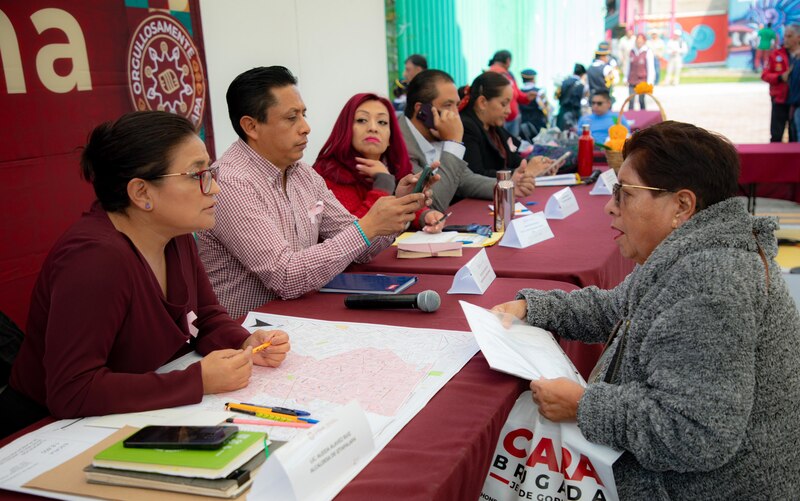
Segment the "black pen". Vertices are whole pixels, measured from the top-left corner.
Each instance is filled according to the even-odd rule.
[[[448,212],[448,213],[438,220],[431,226],[433,226],[437,225],[443,222],[452,215],[452,212]]]

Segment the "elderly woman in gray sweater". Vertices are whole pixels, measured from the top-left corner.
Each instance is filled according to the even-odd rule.
[[[574,292],[522,290],[516,300],[496,306],[495,311],[510,314],[538,326],[557,331],[561,336],[590,343],[606,342],[606,348],[586,388],[565,379],[531,381],[533,397],[543,415],[553,421],[575,420],[586,439],[624,452],[613,468],[621,499],[800,499],[800,317],[774,258],[777,252],[774,220],[750,216],[735,195],[739,168],[737,150],[725,139],[689,124],[667,121],[634,134],[626,145],[617,183],[607,207],[622,255],[639,263],[633,272],[613,291],[590,287]]]

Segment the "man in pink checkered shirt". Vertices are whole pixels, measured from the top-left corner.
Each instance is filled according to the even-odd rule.
[[[380,198],[364,217],[358,220],[345,209],[328,189],[323,179],[307,164],[301,162],[310,128],[305,118],[306,108],[298,91],[295,77],[283,66],[254,68],[240,75],[231,83],[226,95],[230,118],[239,138],[214,165],[219,168],[218,182],[222,192],[216,196],[216,227],[198,234],[199,252],[219,301],[234,318],[275,298],[291,299],[322,286],[353,262],[365,262],[391,244],[397,234],[405,229],[425,202],[425,195],[412,193],[401,197],[388,196]]]

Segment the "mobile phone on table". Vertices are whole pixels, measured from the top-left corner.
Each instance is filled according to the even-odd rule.
[[[434,118],[432,108],[433,107],[432,103],[425,103],[421,105],[420,109],[417,114],[417,118],[429,129],[435,129]]]
[[[420,193],[423,191],[424,187],[430,178],[434,171],[431,167],[426,165],[422,171],[415,187],[413,193]]]
[[[219,449],[237,433],[239,427],[233,426],[146,426],[123,441],[124,447],[131,448],[185,449],[193,449],[210,450]]]

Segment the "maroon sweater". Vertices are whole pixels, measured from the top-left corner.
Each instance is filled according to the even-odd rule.
[[[163,297],[160,285],[143,257],[127,237],[116,230],[104,210],[96,203],[56,243],[44,263],[33,292],[26,334],[20,351],[14,363],[10,380],[11,387],[48,408],[55,417],[64,418],[149,410],[200,402],[203,394],[200,362],[183,370],[158,375],[154,371],[164,364],[194,349],[203,355],[218,349],[239,347],[250,334],[233,321],[218,303],[197,253],[192,236],[186,235],[172,239],[165,248],[167,271],[167,299]],[[194,324],[200,331],[196,338],[190,334],[187,316],[192,311],[198,316]]]

